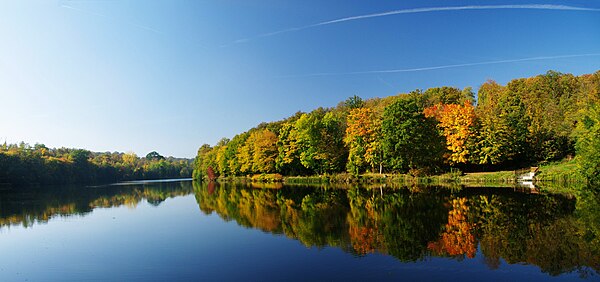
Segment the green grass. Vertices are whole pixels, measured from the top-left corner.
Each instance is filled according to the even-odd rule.
[[[575,160],[574,159],[570,160],[565,160],[558,162],[554,162],[546,164],[540,165],[539,172],[536,176],[536,180],[545,182],[550,181],[550,182],[571,183],[581,183],[585,182],[585,179],[580,173]]]
[[[300,185],[343,185],[351,187],[359,184],[369,186],[385,185],[386,187],[397,186],[446,186],[453,187],[457,186],[466,187],[518,187],[517,179],[519,175],[512,170],[503,171],[468,173],[464,174],[459,171],[453,171],[449,173],[439,175],[415,177],[407,174],[386,174],[368,173],[357,176],[346,173],[316,176],[295,176],[283,177],[277,174],[266,174],[243,177],[230,177],[218,179],[219,181],[253,183],[251,182],[270,183],[282,181],[287,184]],[[549,192],[569,192],[586,182],[579,172],[575,160],[565,160],[540,165],[536,177],[536,185]],[[524,167],[521,171],[528,171],[530,167]]]
[[[487,172],[467,173],[459,178],[461,182],[472,183],[512,183],[516,182],[516,175],[514,171],[498,171],[494,172]]]

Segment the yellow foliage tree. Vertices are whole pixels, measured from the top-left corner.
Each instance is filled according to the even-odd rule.
[[[265,129],[253,133],[251,138],[254,139],[253,158],[253,169],[255,172],[266,173],[271,173],[275,171],[275,162],[278,154],[277,143],[278,139],[276,134],[267,129]]]
[[[355,108],[350,111],[347,117],[347,121],[346,134],[344,140],[345,144],[349,147],[349,151],[348,170],[354,173],[359,173],[359,170],[366,165],[370,165],[373,169],[376,164],[380,164],[381,153],[379,143],[381,123],[376,114],[371,108]]]
[[[441,127],[446,140],[447,149],[451,152],[446,157],[447,161],[452,164],[463,163],[467,163],[470,152],[468,146],[468,140],[474,136],[475,112],[473,105],[469,101],[465,101],[463,105],[451,104],[439,104],[425,109],[424,114],[428,117],[434,117],[438,120],[440,129]]]

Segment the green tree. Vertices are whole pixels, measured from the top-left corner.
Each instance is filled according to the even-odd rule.
[[[364,107],[364,103],[363,99],[356,95],[352,96],[345,100],[344,105],[346,107],[349,109],[353,109],[360,108]]]
[[[576,145],[578,165],[583,175],[587,178],[589,182],[595,185],[600,184],[600,107],[596,104],[592,104],[587,110],[583,118],[578,127],[578,137]]]
[[[337,172],[341,171],[347,159],[347,153],[344,146],[343,141],[345,130],[345,122],[339,113],[320,108],[310,113],[302,115],[295,123],[296,137],[296,144],[298,149],[299,159],[303,166],[317,173],[333,172]]]
[[[406,172],[410,170],[420,170],[431,171],[435,170],[439,167],[444,149],[444,140],[436,126],[437,122],[432,118],[427,118],[423,113],[423,108],[419,106],[419,97],[417,93],[413,93],[413,95],[406,97],[395,102],[387,107],[384,112],[382,124],[382,143],[384,151],[385,164],[395,171]]]
[[[211,146],[207,144],[203,144],[198,150],[198,152],[194,162],[195,162],[192,177],[194,179],[202,180],[205,177],[206,173],[206,169],[208,168],[209,164],[208,156],[211,151],[212,151],[212,147]]]
[[[147,160],[156,161],[165,159],[164,156],[161,155],[155,151],[152,151],[146,155],[146,158]]]
[[[515,163],[521,161],[526,160],[528,131],[529,120],[526,114],[526,108],[520,96],[492,81],[489,81],[480,88],[479,97],[479,104],[476,110],[477,117],[479,122],[476,128],[477,135],[471,149],[473,153],[471,156],[473,163],[486,164],[506,164],[510,162]]]

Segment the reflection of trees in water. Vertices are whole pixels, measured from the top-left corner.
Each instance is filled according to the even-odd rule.
[[[467,220],[469,209],[466,198],[457,198],[451,200],[452,208],[448,213],[448,222],[445,227],[445,230],[438,241],[429,243],[428,248],[437,254],[447,254],[451,256],[465,255],[469,258],[474,258],[476,251],[475,239],[473,233],[472,235],[473,224]]]
[[[29,227],[35,224],[44,223],[54,216],[70,216],[87,214],[97,207],[107,208],[125,205],[131,208],[135,208],[139,202],[145,199],[149,204],[157,206],[168,198],[190,194],[193,190],[191,182],[154,183],[139,185],[109,186],[95,188],[76,186],[64,186],[33,188],[29,189],[21,188],[16,191],[8,190],[0,192],[0,228],[13,225],[20,225],[24,227]]]
[[[598,272],[600,255],[598,221],[600,214],[599,201],[586,200],[577,202],[572,198],[556,195],[538,195],[513,193],[505,190],[467,189],[458,192],[445,189],[422,189],[418,191],[406,189],[385,190],[352,188],[348,189],[316,188],[298,186],[269,189],[259,189],[228,184],[218,184],[211,191],[201,184],[195,183],[194,188],[199,207],[206,215],[215,212],[226,220],[234,220],[240,225],[273,233],[282,233],[289,237],[300,241],[307,246],[335,246],[357,255],[363,255],[377,252],[391,255],[402,261],[415,261],[431,256],[444,256],[458,259],[474,258],[479,244],[484,262],[492,269],[498,268],[503,260],[510,264],[525,263],[537,265],[543,271],[553,275],[577,270],[584,275]]]

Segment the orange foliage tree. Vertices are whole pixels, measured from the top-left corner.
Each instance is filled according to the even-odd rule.
[[[465,101],[463,105],[451,104],[439,104],[425,109],[424,114],[428,117],[435,117],[443,131],[446,141],[447,149],[451,152],[445,157],[450,164],[467,163],[470,152],[469,147],[469,139],[473,138],[474,134],[475,116],[475,111],[473,106],[469,101]]]

